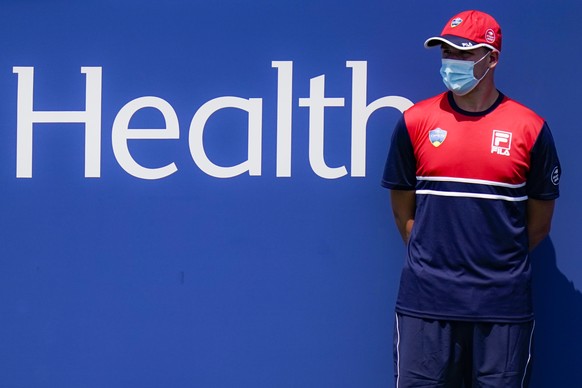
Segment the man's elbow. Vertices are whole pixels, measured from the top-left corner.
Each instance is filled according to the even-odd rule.
[[[551,222],[546,224],[537,226],[536,228],[531,228],[528,233],[529,241],[529,250],[532,250],[542,241],[549,235],[551,227]]]
[[[552,217],[554,209],[555,201],[551,200],[546,201],[530,199],[528,200],[527,215],[527,230],[529,241],[529,249],[532,250],[545,238],[549,235],[551,226]]]

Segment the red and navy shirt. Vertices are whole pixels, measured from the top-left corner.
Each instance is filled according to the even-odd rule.
[[[510,322],[526,321],[533,318],[531,294],[531,273],[526,226],[527,199],[552,200],[559,196],[560,165],[551,132],[545,121],[531,110],[501,94],[492,107],[485,111],[476,113],[464,111],[457,106],[450,91],[416,104],[405,112],[395,128],[382,182],[385,187],[398,190],[416,190],[415,221],[407,248],[407,258],[403,269],[396,309],[400,313],[426,318],[457,320]]]

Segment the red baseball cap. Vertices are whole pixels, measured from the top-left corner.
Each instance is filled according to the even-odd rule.
[[[483,12],[474,10],[468,10],[460,13],[451,18],[442,31],[440,36],[432,37],[425,41],[424,46],[427,48],[445,43],[460,50],[471,50],[480,47],[487,47],[497,51],[501,51],[502,36],[500,26],[493,17]]]

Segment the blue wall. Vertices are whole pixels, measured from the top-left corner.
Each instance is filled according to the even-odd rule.
[[[579,237],[582,206],[576,194],[582,183],[579,119],[582,55],[576,45],[582,8],[577,2],[528,2],[527,10],[519,3],[478,1],[468,4],[428,1],[219,1],[5,0],[0,3],[0,231],[0,388],[74,388],[391,387],[393,308],[404,250],[392,220],[387,193],[379,184],[391,132],[400,108],[444,90],[438,74],[439,52],[421,47],[426,38],[439,32],[450,16],[469,6],[493,13],[503,28],[504,48],[496,75],[499,89],[545,116],[554,133],[564,172],[551,236],[534,253],[537,330],[533,387],[579,387],[582,304],[582,241]],[[367,105],[377,100],[385,105],[364,119],[356,98],[364,88]],[[92,112],[83,114],[58,113],[56,119],[29,112]],[[34,121],[31,141],[26,143],[26,119]],[[365,68],[366,81],[352,81]],[[126,128],[150,130],[150,140],[143,134]],[[366,124],[365,144],[357,129]],[[132,105],[152,107],[131,111]],[[220,168],[240,165],[238,171]],[[43,120],[73,123],[38,123]],[[26,100],[34,105],[26,113]]]

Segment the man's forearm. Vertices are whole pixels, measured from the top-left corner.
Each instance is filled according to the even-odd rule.
[[[529,251],[533,250],[549,233],[551,225],[551,221],[554,209],[555,201],[551,200],[546,201],[529,199],[527,206],[527,228],[529,243]]]
[[[415,193],[413,190],[409,191],[399,190],[391,190],[391,204],[395,222],[405,244],[408,243],[414,223],[415,211]]]

